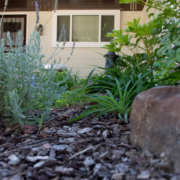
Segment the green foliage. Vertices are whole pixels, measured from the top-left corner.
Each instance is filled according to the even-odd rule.
[[[162,1],[148,0],[146,3],[142,1],[142,2],[138,0],[133,0],[133,2],[144,4],[148,6],[147,13],[151,7],[156,9],[160,12],[158,16],[155,19],[156,24],[155,28],[159,27],[159,31],[154,31],[153,33],[158,35],[156,39],[160,40],[159,41],[159,42],[154,41],[154,44],[158,44],[158,48],[157,46],[153,51],[154,55],[153,59],[157,58],[154,62],[153,66],[158,67],[158,72],[157,70],[156,75],[159,75],[159,79],[164,78],[166,79],[174,77],[174,78],[173,82],[178,81],[177,75],[175,78],[174,74],[174,72],[172,76],[171,73],[175,71],[176,75],[179,70],[176,66],[179,65],[180,40],[179,36],[180,32],[180,26],[179,28],[180,22],[180,1],[178,0],[160,0]],[[131,1],[131,0],[121,0],[120,3],[132,2]],[[152,12],[149,16],[150,17],[154,15]],[[157,25],[159,24],[160,26]]]
[[[137,51],[137,48],[145,52],[147,55],[146,59],[144,59],[144,62],[152,69],[156,54],[154,51],[157,46],[160,42],[159,35],[162,30],[162,21],[157,21],[155,17],[146,24],[142,24],[144,25],[139,24],[140,18],[138,20],[134,19],[133,22],[127,22],[127,27],[125,31],[126,35],[125,33],[124,35],[122,30],[113,30],[113,32],[106,35],[109,37],[113,37],[115,38],[110,41],[110,45],[106,45],[103,47],[109,50],[109,51],[114,52],[120,53],[125,55],[122,50],[122,47],[127,47],[134,55],[138,59],[140,59],[139,54],[135,51]],[[135,39],[135,42],[132,42],[132,38]]]
[[[126,77],[128,82],[128,80],[132,80],[132,84],[139,79],[137,78],[148,72],[150,72],[146,78],[146,85],[152,86],[154,86],[150,83],[153,82],[152,70],[151,70],[146,62],[143,61],[147,58],[147,54],[143,53],[141,54],[137,54],[139,58],[138,59],[135,55],[133,56],[119,56],[117,63],[117,64],[118,65],[113,68],[109,68],[97,67],[100,69],[104,71],[104,72],[95,77],[91,74],[98,68],[96,68],[89,74],[91,75],[86,86],[86,89],[87,93],[106,93],[107,89],[111,91],[113,94],[116,90],[116,83],[115,78],[118,79],[121,77]],[[144,82],[145,78],[143,78]]]
[[[106,35],[111,38],[110,43],[103,47],[107,49],[111,52],[115,52],[123,55],[118,57],[118,65],[111,69],[99,67],[97,67],[104,70],[104,72],[98,76],[92,76],[95,69],[92,71],[87,79],[85,88],[89,95],[86,95],[87,102],[91,101],[95,103],[84,110],[81,115],[71,120],[74,121],[84,117],[92,113],[96,113],[99,116],[111,112],[118,114],[120,118],[126,121],[131,108],[132,101],[137,94],[145,90],[155,86],[166,85],[179,85],[178,81],[180,80],[180,68],[175,66],[179,64],[180,44],[179,38],[180,30],[179,26],[180,22],[173,18],[180,17],[179,9],[180,7],[179,2],[171,0],[169,1],[164,0],[162,1],[158,1],[148,0],[146,4],[149,8],[154,7],[163,12],[156,17],[153,17],[149,22],[143,25],[139,24],[140,19],[134,19],[133,22],[127,22],[127,27],[125,31],[119,30],[114,30]],[[140,0],[122,0],[121,3],[128,3],[137,2],[141,4],[146,3]],[[123,53],[122,47],[126,47],[133,53],[133,57]],[[136,53],[141,50],[145,53]],[[92,93],[102,93],[100,94],[90,94]],[[174,44],[175,48],[171,48]]]
[[[61,98],[56,100],[55,107],[69,107],[71,105],[76,105],[76,104],[80,105],[82,103],[85,92],[85,91],[82,90],[82,88],[77,88],[74,90],[66,91],[62,96]]]
[[[86,93],[83,97],[85,100],[85,102],[93,102],[93,104],[83,111],[81,115],[71,120],[74,121],[82,118],[92,113],[96,113],[98,117],[99,116],[111,112],[119,115],[119,117],[127,122],[128,114],[130,113],[132,101],[137,94],[147,89],[155,86],[155,85],[151,78],[152,71],[145,68],[141,68],[138,61],[134,61],[136,57],[129,57],[131,56],[125,57],[121,57],[121,61],[124,61],[124,67],[118,66],[113,67],[115,68],[107,68],[97,67],[105,72],[97,76],[93,76],[93,72],[98,68],[93,69],[88,78],[88,82],[83,89]],[[146,56],[145,54],[141,54],[142,61]]]
[[[61,82],[63,81],[65,83],[61,83],[60,86],[60,87],[63,86],[67,86],[67,90],[69,90],[74,87],[79,83],[79,78],[78,74],[76,74],[69,76],[69,77],[65,82],[63,80],[68,76],[66,75],[70,72],[67,70],[63,70],[62,72],[60,71],[56,71],[55,76],[54,82],[56,83]]]
[[[156,74],[157,74],[161,77],[165,77],[169,76],[175,69],[176,73],[180,69],[175,67],[180,64],[180,38],[179,36],[180,32],[179,23],[180,25],[180,20],[177,21],[172,19],[171,24],[167,23],[164,23],[164,35],[161,40],[161,45],[160,45],[158,50],[157,51],[158,60],[153,64],[161,68],[160,69]]]
[[[39,131],[40,131],[42,126],[43,120],[43,115],[41,115],[41,118],[39,120]]]
[[[105,95],[97,94],[95,94],[85,95],[85,102],[93,102],[97,104],[91,105],[83,111],[81,115],[71,120],[70,121],[70,122],[78,120],[90,114],[95,113],[96,113],[98,117],[102,115],[110,112],[113,113],[118,114],[119,118],[124,119],[126,123],[127,121],[128,115],[130,112],[132,102],[135,96],[140,92],[148,88],[142,80],[147,78],[148,74],[149,73],[147,73],[142,76],[138,74],[136,82],[132,77],[124,76],[124,75],[119,77],[119,79],[111,77],[109,79],[114,81],[113,86],[114,84],[114,89],[112,86],[111,88],[107,85],[109,85],[108,78],[106,78],[107,84],[106,88],[105,85],[98,87],[102,87],[107,90]]]
[[[147,12],[151,8],[159,9],[160,13],[157,16],[152,18],[147,24],[140,25],[139,20],[134,19],[133,22],[127,22],[127,28],[124,34],[122,30],[116,31],[114,29],[112,33],[108,33],[107,37],[114,37],[114,39],[110,41],[110,45],[106,45],[105,48],[115,52],[123,54],[122,47],[126,46],[138,59],[139,57],[136,51],[138,47],[138,49],[144,51],[147,55],[146,59],[143,61],[151,68],[149,69],[154,70],[152,76],[155,75],[157,79],[164,79],[172,78],[171,73],[175,71],[178,73],[179,69],[174,70],[179,64],[180,40],[179,42],[180,27],[179,29],[180,21],[180,5],[180,1],[168,0],[157,1],[155,0],[149,0],[146,2],[138,0],[121,0],[120,3],[130,3],[134,2],[148,6]],[[178,80],[177,75],[173,81],[175,84]],[[135,39],[135,43],[132,42],[132,38]],[[154,15],[152,12],[149,17]]]

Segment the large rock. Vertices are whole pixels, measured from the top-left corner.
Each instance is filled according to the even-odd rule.
[[[143,150],[148,150],[148,151],[160,153],[165,152],[172,162],[173,162],[175,171],[180,173],[180,87],[165,86],[153,88],[143,92],[136,96],[133,102],[132,107],[132,111],[130,116],[131,128],[131,142],[135,145],[139,147]]]

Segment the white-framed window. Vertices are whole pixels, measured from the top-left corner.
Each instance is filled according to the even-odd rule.
[[[103,35],[105,34],[112,31],[112,29],[116,29],[116,30],[120,29],[120,10],[58,10],[54,16],[53,15],[52,24],[52,47],[56,47],[58,43],[58,38],[60,34],[62,27],[63,24],[65,24],[66,34],[66,47],[72,47],[73,42],[75,37],[76,39],[76,47],[101,47],[109,42],[110,39]],[[104,30],[104,28],[105,23],[106,24],[106,28]]]

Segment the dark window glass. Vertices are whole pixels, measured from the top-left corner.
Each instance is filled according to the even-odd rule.
[[[66,34],[66,41],[69,41],[70,39],[70,16],[58,16],[57,19],[57,42],[58,40],[63,26],[63,24],[65,24]],[[60,40],[63,41],[63,40],[64,39]]]
[[[4,22],[3,25],[3,32],[7,32],[8,31],[12,32],[16,32],[20,30],[21,30],[21,22]]]
[[[112,32],[112,31],[114,28],[114,16],[112,15],[102,15],[101,18],[101,42],[106,42],[111,40],[112,38],[107,37],[105,36],[108,32]],[[104,29],[104,25],[106,24],[106,26]]]

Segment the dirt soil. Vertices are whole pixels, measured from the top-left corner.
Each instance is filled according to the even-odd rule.
[[[149,152],[141,152],[138,148],[133,146],[130,142],[130,123],[125,123],[115,115],[111,114],[104,115],[99,118],[92,114],[81,120],[72,123],[68,123],[69,120],[77,116],[82,112],[83,108],[73,106],[69,108],[57,109],[51,109],[51,117],[54,119],[44,124],[39,132],[38,130],[39,126],[26,125],[21,128],[19,124],[7,125],[2,116],[0,120],[0,180],[92,180],[147,180],[180,180],[180,176],[173,173],[173,166],[164,153],[160,154],[153,154]]]

